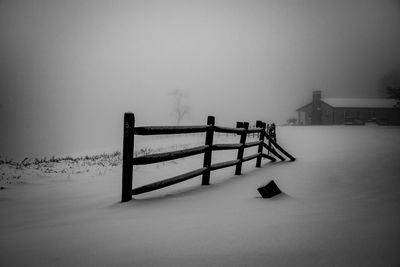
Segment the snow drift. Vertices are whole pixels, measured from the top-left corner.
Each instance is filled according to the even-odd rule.
[[[16,184],[6,184],[4,190],[0,190],[0,237],[1,265],[8,266],[251,266],[395,266],[400,264],[398,249],[400,245],[400,164],[400,127],[359,126],[337,126],[281,127],[277,129],[279,143],[298,159],[294,162],[263,163],[262,168],[254,168],[255,160],[243,164],[243,175],[234,177],[234,167],[211,173],[211,186],[200,186],[200,177],[154,192],[142,195],[127,203],[119,204],[121,189],[121,166],[117,164],[106,166],[92,165],[80,172],[52,173],[33,172],[26,169]],[[202,159],[192,158],[134,169],[134,187],[193,168]],[[269,199],[262,199],[256,189],[273,178],[284,194]],[[182,145],[193,137],[184,136],[179,139],[152,139],[153,147],[171,147],[172,140]],[[3,177],[11,171],[2,166]],[[232,155],[220,154],[221,160]]]

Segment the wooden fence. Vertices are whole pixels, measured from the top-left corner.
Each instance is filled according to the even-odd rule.
[[[260,167],[262,158],[268,159],[274,162],[277,158],[283,162],[287,156],[292,162],[296,159],[277,144],[274,125],[268,125],[261,121],[256,121],[256,127],[249,128],[249,122],[237,122],[236,128],[222,127],[215,125],[215,119],[212,115],[207,118],[207,125],[193,126],[155,126],[135,127],[135,117],[133,113],[124,113],[124,120],[123,154],[122,173],[122,195],[121,202],[126,202],[131,200],[132,196],[152,191],[178,183],[202,175],[202,185],[209,185],[210,181],[210,172],[216,170],[232,166],[236,166],[235,175],[241,175],[242,163],[251,160],[256,159],[256,167]],[[133,179],[133,165],[142,165],[155,163],[192,156],[198,154],[204,154],[203,167],[177,176],[132,189]],[[206,133],[205,144],[201,146],[180,150],[134,157],[134,135],[155,135],[182,134],[184,133]],[[212,164],[211,160],[212,156],[212,152],[218,150],[237,150],[237,158],[233,160]],[[214,133],[230,133],[240,135],[240,143],[232,144],[213,144]],[[244,148],[258,146],[258,153],[244,157]],[[259,140],[246,143],[246,136],[251,133],[259,135]],[[268,152],[267,154],[263,153],[264,147]]]

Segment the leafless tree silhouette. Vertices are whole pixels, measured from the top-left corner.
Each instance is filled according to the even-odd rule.
[[[173,110],[172,112],[176,120],[178,126],[180,124],[184,118],[188,115],[190,109],[189,106],[188,106],[184,104],[184,100],[186,97],[185,93],[182,90],[178,89],[174,89],[171,94],[174,99],[174,105]]]
[[[397,70],[391,70],[393,71],[389,72],[381,78],[381,82],[382,86],[386,92],[387,96],[390,98],[396,99],[397,101],[397,106],[400,107],[400,72]]]

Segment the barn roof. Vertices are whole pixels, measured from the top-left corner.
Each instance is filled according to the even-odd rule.
[[[328,104],[333,107],[359,108],[393,108],[397,103],[396,99],[378,98],[321,98],[322,101]]]

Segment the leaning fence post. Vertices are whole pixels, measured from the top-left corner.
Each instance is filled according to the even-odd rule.
[[[238,150],[237,158],[239,161],[236,166],[235,175],[240,175],[241,173],[242,166],[242,162],[244,151],[244,146],[246,142],[247,132],[248,126],[249,128],[249,123],[247,122],[237,122],[236,128],[244,128],[244,130],[241,135],[240,140],[241,146]]]
[[[276,127],[274,123],[273,122],[270,126],[269,131],[269,135],[273,140],[273,141],[277,142],[276,133]]]
[[[133,161],[134,151],[134,137],[135,117],[133,113],[124,113],[124,124],[123,147],[122,171],[122,193],[121,202],[126,202],[132,199]]]
[[[261,154],[257,157],[256,166],[257,168],[261,167],[262,155],[263,145],[264,139],[265,125],[266,124],[261,121],[257,121],[256,123],[256,127],[261,128],[262,128],[261,132],[259,133],[259,137],[260,143],[258,147],[258,153],[260,153]]]
[[[270,126],[268,123],[266,126],[266,132],[263,134],[269,135],[269,132]],[[270,153],[271,143],[268,139],[268,146],[267,144],[268,148],[268,156]]]
[[[210,176],[210,172],[212,153],[213,137],[214,133],[215,117],[213,116],[208,116],[207,121],[207,125],[210,126],[207,130],[206,134],[205,145],[208,146],[205,151],[204,154],[204,158],[203,167],[207,167],[207,170],[205,170],[202,176],[202,185],[209,185]]]

